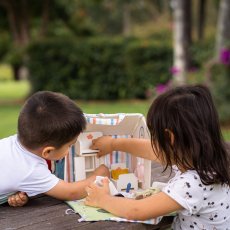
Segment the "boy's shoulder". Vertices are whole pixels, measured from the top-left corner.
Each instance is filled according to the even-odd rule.
[[[37,155],[32,152],[29,151],[23,147],[18,139],[18,135],[17,134],[1,139],[0,140],[0,146],[1,152],[4,154],[1,154],[0,158],[1,160],[1,157],[10,160],[12,160],[12,162],[17,162],[17,161],[21,162],[24,159],[30,159],[34,162],[38,162],[45,161],[44,159]],[[23,156],[23,157],[20,156],[24,155]]]
[[[13,135],[0,139],[0,144],[1,148],[14,145],[17,138],[17,134]]]

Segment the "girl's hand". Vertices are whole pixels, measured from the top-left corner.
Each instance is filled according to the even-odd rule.
[[[103,203],[104,203],[103,201],[105,197],[110,196],[109,184],[109,180],[108,178],[104,178],[102,181],[102,186],[99,186],[94,183],[93,183],[85,189],[88,195],[86,198],[85,203],[86,205],[96,207],[102,208]]]
[[[95,150],[99,150],[98,154],[96,155],[99,157],[100,157],[112,152],[113,151],[112,147],[112,143],[113,139],[111,136],[104,136],[100,137],[96,139],[92,140],[92,144],[90,148]]]
[[[29,200],[27,194],[24,192],[18,192],[15,194],[11,195],[8,199],[8,204],[11,206],[15,207],[19,207],[25,205],[28,201]]]

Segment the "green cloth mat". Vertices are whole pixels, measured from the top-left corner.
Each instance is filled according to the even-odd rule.
[[[71,201],[66,201],[67,204],[73,209],[75,213],[77,213],[82,217],[77,221],[103,221],[108,220],[120,222],[135,222],[149,224],[153,224],[153,225],[157,224],[161,221],[162,217],[159,217],[152,219],[144,221],[129,220],[122,218],[116,216],[100,208],[96,208],[88,206],[87,207],[84,203],[84,198],[83,200]]]
[[[83,221],[94,221],[107,220],[111,218],[111,217],[115,217],[113,214],[109,213],[106,211],[102,209],[98,208],[91,207],[84,204],[84,200],[79,200],[77,201],[66,201],[67,204],[77,213],[85,220]]]

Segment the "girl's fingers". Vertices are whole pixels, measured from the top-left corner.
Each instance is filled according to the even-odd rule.
[[[88,187],[85,189],[88,196],[89,196],[90,192],[90,188]]]
[[[85,205],[89,205],[89,202],[87,198],[86,198],[84,202]]]
[[[104,177],[102,181],[104,182],[102,183],[109,183],[109,181],[108,177]]]
[[[100,158],[102,155],[102,153],[100,149],[96,156],[98,158]]]

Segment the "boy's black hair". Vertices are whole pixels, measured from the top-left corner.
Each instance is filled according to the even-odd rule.
[[[157,155],[162,158],[166,164],[166,168],[174,164],[186,170],[196,170],[204,184],[208,185],[216,183],[226,184],[230,185],[229,164],[229,157],[222,136],[217,112],[214,105],[210,91],[207,87],[200,85],[196,85],[194,86],[183,86],[171,89],[155,99],[149,109],[147,117],[147,123],[151,136],[151,142],[153,147],[159,150]],[[174,136],[174,142],[172,139],[169,132],[172,132]]]
[[[18,136],[21,143],[27,148],[32,150],[36,149],[40,147],[51,146],[58,148],[74,139],[85,129],[86,125],[86,121],[83,113],[81,109],[69,98],[61,93],[57,93],[48,91],[41,91],[32,95],[25,103],[20,113],[18,120]]]

